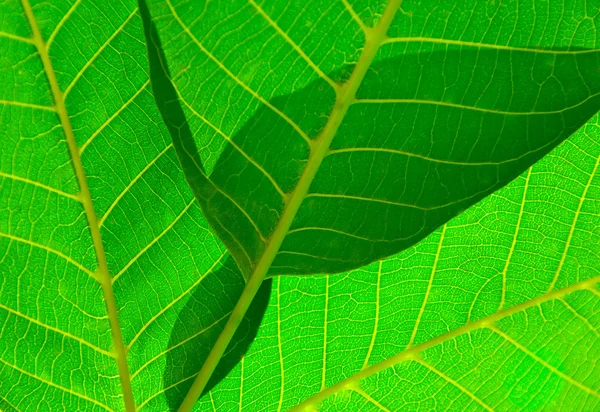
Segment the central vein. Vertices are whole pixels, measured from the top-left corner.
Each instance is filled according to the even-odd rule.
[[[98,224],[98,220],[95,212],[90,191],[80,155],[80,150],[77,145],[65,103],[64,96],[61,90],[49,55],[47,46],[42,37],[29,0],[21,0],[28,21],[33,35],[33,41],[40,57],[50,86],[55,106],[67,143],[76,177],[80,188],[79,199],[82,203],[90,231],[98,265],[95,278],[101,285],[110,325],[113,342],[114,357],[117,364],[122,390],[124,405],[127,412],[135,412],[135,404],[133,396],[123,340],[118,318],[118,313],[107,262]]]
[[[190,411],[204,389],[250,305],[277,254],[286,235],[312,183],[347,112],[349,107],[355,100],[356,93],[379,48],[386,38],[388,29],[403,0],[390,0],[378,24],[373,28],[365,28],[366,42],[360,57],[348,81],[340,86],[336,86],[336,101],[328,121],[318,138],[310,142],[310,155],[306,166],[294,190],[286,200],[286,204],[280,219],[275,229],[269,238],[265,249],[251,275],[247,284],[226,325],[216,342],[182,404],[179,411]]]

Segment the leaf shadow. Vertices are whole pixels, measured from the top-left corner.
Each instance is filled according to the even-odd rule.
[[[237,265],[229,254],[223,266],[213,273],[194,290],[183,308],[179,312],[171,333],[163,378],[166,400],[170,410],[177,410],[184,398],[221,332],[243,289],[243,285],[239,281],[228,284],[227,279],[241,279]],[[263,283],[222,358],[202,394],[203,396],[228,375],[246,353],[256,336],[269,301],[272,280],[269,279]],[[233,272],[238,276],[232,277]]]
[[[238,265],[229,253],[223,264],[210,274],[192,291],[191,295],[179,313],[171,331],[163,379],[166,401],[170,410],[177,410],[210,351],[214,345],[243,290],[245,284],[243,276]],[[138,0],[147,45],[152,88],[157,106],[165,124],[173,139],[174,145],[181,141],[193,141],[191,131],[170,78],[159,38],[145,0]],[[231,371],[248,350],[256,335],[269,301],[271,290],[271,279],[267,279],[261,286],[220,362],[204,390],[203,395],[209,391]],[[198,157],[196,165],[202,165]]]
[[[568,52],[585,51],[577,54],[466,48],[422,51],[408,47],[405,53],[373,62],[357,93],[358,102],[349,107],[347,116],[341,121],[331,148],[339,153],[325,156],[309,188],[310,196],[303,199],[268,273],[269,276],[327,274],[349,271],[408,249],[450,220],[517,177],[568,137],[600,109],[600,52],[571,48]],[[260,106],[227,143],[207,126],[195,134],[171,134],[187,180],[212,227],[225,244],[244,273],[249,273],[264,251],[264,242],[273,232],[283,213],[285,199],[268,180],[269,175],[288,196],[298,182],[310,156],[310,149],[293,126],[293,122],[310,137],[319,136],[335,104],[335,95],[324,79],[317,79],[292,93],[274,97]],[[203,146],[220,139],[222,146],[216,161],[205,154],[213,150]],[[336,79],[348,77],[346,68],[329,76]],[[353,153],[351,149],[385,149]],[[379,100],[396,103],[379,105]],[[198,143],[199,136],[208,140]]]

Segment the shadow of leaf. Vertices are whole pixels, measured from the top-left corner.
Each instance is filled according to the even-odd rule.
[[[236,262],[228,255],[223,265],[206,277],[192,292],[190,297],[178,314],[176,322],[173,326],[167,350],[166,363],[163,379],[167,404],[171,410],[176,410],[180,404],[221,332],[244,287],[243,277]],[[176,93],[169,78],[168,69],[162,63],[164,57],[157,33],[144,0],[139,0],[139,6],[148,47],[148,54],[153,93],[159,110],[176,146],[182,141],[193,141],[190,129]],[[271,279],[263,283],[242,322],[204,391],[206,393],[228,374],[247,351],[255,337],[268,304],[271,291]],[[196,150],[190,156],[198,156]],[[196,164],[201,165],[199,157]]]
[[[166,390],[165,394],[170,410],[177,410],[218,337],[225,324],[243,289],[242,284],[227,284],[223,279],[231,279],[231,272],[240,272],[234,260],[228,257],[224,265],[193,291],[191,297],[179,313],[171,333],[163,378],[163,386]],[[267,306],[271,290],[271,279],[263,283],[225,353],[208,383],[202,395],[206,394],[230,372],[248,350],[256,335]],[[211,325],[206,326],[206,315],[217,321]]]
[[[358,101],[349,108],[332,141],[330,152],[324,157],[269,270],[268,276],[344,273],[409,248],[472,205],[509,183],[576,131],[600,109],[600,52],[586,50],[573,54],[469,48],[420,52],[407,46],[396,55],[373,63],[357,93]],[[305,131],[310,138],[319,136],[336,101],[331,89],[321,78],[290,94],[276,97],[258,107],[232,137],[221,136],[195,113],[188,114],[198,129],[193,135],[172,134],[173,140],[186,177],[211,225],[247,277],[264,252],[265,243],[281,219],[285,204],[281,192],[289,194],[296,186],[309,160],[310,148],[292,124]],[[210,98],[209,90],[198,89],[196,105],[204,107],[203,97]],[[217,159],[211,158],[216,140],[220,146]],[[192,111],[194,106],[181,95],[179,99]],[[440,73],[439,67],[459,66]]]

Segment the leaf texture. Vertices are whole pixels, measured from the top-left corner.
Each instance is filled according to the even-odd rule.
[[[181,362],[173,360],[183,342],[195,345],[187,354],[201,360],[217,337],[243,286],[244,278],[220,241],[213,235],[184,179],[168,133],[155,106],[148,75],[146,49],[139,11],[134,1],[114,2],[77,1],[51,2],[4,2],[0,7],[1,30],[0,35],[0,239],[0,398],[14,410],[91,411],[133,409],[164,393],[163,374],[182,379]],[[171,331],[177,322],[185,322],[172,336]]]
[[[477,13],[467,22],[462,15],[430,13],[445,29],[432,28],[421,12],[413,17],[414,2],[389,1],[375,27],[368,27],[348,2],[310,1],[284,2],[270,1],[204,2],[200,7],[180,0],[152,1],[153,13],[171,77],[192,133],[172,136],[187,178],[210,222],[247,276],[264,271],[270,275],[333,273],[353,269],[409,247],[470,206],[509,182],[585,123],[600,107],[600,54],[591,41],[565,41],[579,34],[578,27],[561,27],[560,34],[545,35],[543,42],[536,33],[552,23],[550,17],[561,11],[556,2],[543,20],[517,19],[509,30],[503,17],[510,11],[500,3],[489,7],[490,20]],[[466,24],[470,31],[458,32]],[[458,9],[471,10],[465,3]],[[511,34],[532,33],[526,37]]]
[[[231,374],[203,398],[198,409],[286,410],[298,405],[328,409],[427,409],[442,404],[454,409],[564,408],[567,398],[576,408],[597,409],[597,267],[598,132],[596,119],[524,175],[414,246],[427,230],[404,240],[356,217],[384,218],[390,204],[369,212],[336,199],[367,195],[375,199],[429,207],[426,195],[397,191],[410,183],[393,181],[377,167],[396,165],[391,156],[402,158],[411,177],[426,174],[416,187],[426,193],[449,176],[461,176],[485,191],[474,197],[438,190],[456,203],[428,223],[430,231],[520,172],[565,138],[597,110],[597,4],[559,6],[543,3],[433,2],[422,5],[407,0],[389,24],[388,39],[371,62],[347,116],[341,116],[331,153],[325,159],[301,208],[275,257],[271,275],[343,271],[409,246],[403,253],[356,271],[330,276],[277,278],[264,284],[207,387],[212,388],[241,360]],[[332,87],[349,79],[363,52],[364,30],[385,19],[386,1],[362,0],[283,2],[153,2],[151,6],[185,123],[196,140],[180,145],[197,164],[184,163],[185,176],[202,195],[206,220],[186,182],[174,147],[172,125],[157,108],[150,80],[142,21],[135,1],[4,1],[0,9],[0,410],[176,410],[224,326],[286,203],[308,161],[311,143],[326,125],[336,98]],[[525,152],[516,167],[477,165],[477,180],[464,162],[509,162]],[[331,226],[332,209],[339,217],[324,235],[304,237],[319,219]],[[526,117],[544,116],[544,122],[510,123],[517,136],[495,126]],[[259,336],[247,356],[241,357],[254,337],[266,303],[270,302]],[[404,147],[389,146],[396,131],[382,126],[397,123]],[[508,69],[522,82],[505,91]],[[448,130],[472,140],[453,139],[455,150],[448,150]],[[489,129],[506,147],[490,145]],[[541,115],[514,114],[526,110],[552,112]],[[339,193],[335,181],[344,178],[344,191]],[[480,370],[496,372],[496,382]],[[335,245],[328,253],[319,242]],[[333,256],[343,249],[345,262]],[[534,11],[535,20],[519,17]]]
[[[315,277],[292,276],[274,278],[272,297],[259,334],[249,353],[227,378],[200,401],[198,410],[231,411],[235,410],[420,411],[506,411],[517,410],[580,411],[600,408],[600,253],[600,126],[598,116],[513,182],[454,219],[415,246],[395,256],[348,273]]]
[[[154,43],[163,58],[159,70],[176,93],[167,102],[178,102],[192,133],[170,132],[187,179],[211,223],[250,280],[233,313],[245,313],[253,288],[267,275],[330,273],[353,268],[410,246],[471,205],[512,180],[579,127],[598,110],[598,50],[595,38],[578,31],[588,26],[588,11],[581,9],[570,23],[556,3],[537,19],[518,19],[520,7],[539,9],[538,4],[449,4],[419,8],[416,2],[373,4],[343,2],[207,2],[198,7],[178,1],[153,1],[150,6],[160,40]],[[202,390],[213,365],[229,342],[223,334],[185,398],[183,410],[188,410]],[[301,356],[291,368],[310,372],[300,380],[304,386],[318,385],[313,378],[321,374],[321,388],[327,388],[325,373],[305,366],[307,357]],[[257,381],[256,390],[264,394],[266,376],[277,376],[260,368],[250,372]],[[175,390],[169,405],[178,405],[190,382]],[[227,388],[228,393],[244,394],[244,379]],[[285,408],[281,386],[279,410],[295,405],[303,398],[295,395]],[[325,285],[324,304],[326,314],[332,297]],[[308,280],[307,295],[318,289],[316,280]],[[361,19],[367,6],[372,11],[370,24]],[[356,345],[346,341],[346,350],[354,350]],[[255,399],[262,408],[267,399]],[[168,124],[168,110],[161,111]],[[281,361],[279,375],[286,375]],[[294,315],[303,311],[294,305]],[[555,26],[553,34],[542,35]],[[297,315],[311,326],[311,320]],[[302,335],[293,338],[297,346]],[[460,11],[475,9],[470,15]],[[331,44],[332,38],[344,45]]]

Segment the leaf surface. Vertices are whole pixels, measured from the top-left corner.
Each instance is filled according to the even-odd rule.
[[[437,230],[419,244],[395,256],[348,273],[314,277],[295,276],[274,278],[271,300],[259,334],[250,351],[228,377],[199,402],[198,410],[236,411],[241,410],[414,411],[446,410],[461,411],[563,410],[568,411],[597,410],[600,406],[600,253],[600,123],[597,115],[585,126],[520,177]]]
[[[222,243],[213,235],[183,176],[168,133],[155,106],[149,80],[142,22],[135,2],[62,1],[50,2],[4,2],[0,7],[0,27],[0,229],[0,407],[18,410],[89,411],[134,409],[162,393],[165,373],[179,380],[186,371],[174,357],[183,341],[195,345],[189,354],[200,361],[213,344],[245,283],[242,275]],[[238,342],[242,351],[255,334],[242,328],[246,339]],[[262,313],[259,307],[254,315],[259,320]]]
[[[590,38],[580,39],[579,26],[561,27],[558,34],[540,36],[536,33],[552,23],[549,16],[541,20],[516,19],[510,30],[506,23],[507,8],[499,3],[484,11],[493,17],[485,19],[480,8],[469,21],[445,4],[446,14],[431,9],[430,19],[411,2],[388,1],[375,26],[369,28],[347,1],[247,1],[191,3],[177,0],[152,1],[153,13],[172,81],[193,134],[173,134],[175,147],[189,182],[211,224],[248,277],[263,272],[270,275],[333,273],[354,269],[407,248],[479,200],[508,183],[581,126],[600,109],[600,54]],[[560,13],[560,4],[553,5],[549,15]],[[433,22],[446,23],[446,28],[433,27]],[[466,3],[457,9],[470,10]],[[512,33],[532,33],[529,37]]]
[[[215,341],[244,286],[244,278],[264,246],[248,217],[218,195],[205,211],[235,257],[236,263],[210,228],[186,183],[171,141],[173,132],[163,125],[150,88],[142,23],[135,2],[54,1],[8,1],[0,6],[0,310],[0,408],[11,410],[123,410],[125,405],[151,410],[176,409]],[[512,267],[518,248],[506,259],[483,242],[463,264],[455,254],[447,259],[447,287],[436,287],[443,260],[432,263],[441,243],[439,230],[424,242],[383,263],[392,265],[380,273],[378,263],[357,271],[330,277],[277,279],[265,326],[251,354],[200,406],[288,408],[317,395],[308,403],[336,408],[361,406],[356,391],[319,391],[355,375],[365,362],[355,360],[360,349],[370,364],[392,358],[407,346],[426,342],[502,308],[534,301],[551,288],[583,287],[587,290],[562,296],[580,316],[560,317],[553,325],[544,311],[537,321],[552,328],[545,336],[565,336],[565,347],[596,346],[595,339],[572,343],[561,322],[598,329],[591,300],[570,297],[596,291],[581,281],[596,279],[597,236],[593,219],[597,187],[589,162],[596,159],[594,133],[586,128],[586,140],[554,158],[558,165],[575,167],[558,180],[567,185],[551,196],[545,192],[557,170],[542,172],[535,220],[527,227],[494,241],[539,248]],[[331,85],[321,74],[337,83],[348,79],[365,45],[360,24],[375,25],[384,17],[385,2],[362,1],[332,2],[221,3],[214,9],[173,4],[193,29],[191,18],[202,17],[218,35],[201,37],[207,50],[220,52],[221,67],[205,57],[164,7],[153,5],[157,25],[170,41],[164,43],[176,89],[192,99],[180,101],[196,141],[185,143],[209,177],[231,198],[248,205],[266,240],[282,209],[272,194],[273,182],[256,165],[269,172],[286,194],[307,164],[306,137],[318,136],[332,109]],[[442,99],[438,110],[456,110],[456,95],[429,95],[414,82],[448,61],[463,62],[443,74],[470,74],[498,88],[489,56],[520,55],[514,65],[541,82],[538,105],[531,103],[531,89],[510,88],[515,97],[507,103],[502,87],[482,94],[477,81],[461,92],[482,101],[465,102],[487,110],[547,110],[544,123],[530,134],[535,144],[554,136],[547,146],[529,147],[522,169],[557,144],[595,111],[597,76],[587,72],[597,44],[591,28],[598,8],[554,11],[535,5],[536,21],[523,21],[511,7],[476,4],[472,16],[464,15],[443,4],[430,10],[406,1],[387,32],[397,40],[381,47],[357,92],[363,99],[411,100],[381,104],[377,101],[352,104],[347,110],[375,111],[374,116],[340,117],[339,131],[355,146],[331,146],[335,150],[357,149],[357,143],[385,145],[387,116],[402,125],[414,104],[426,113],[430,98]],[[322,237],[352,257],[350,262],[274,257],[280,274],[346,270],[415,243],[415,238],[363,248],[364,239],[340,242]],[[347,197],[357,190],[372,190],[377,166],[393,164],[378,153],[353,161],[351,173],[323,160],[317,195],[336,195],[332,181],[344,177]],[[208,387],[224,377],[253,339],[271,285],[266,282],[250,310]],[[562,388],[599,388],[570,369],[565,349],[553,347],[533,352],[545,369],[539,374]],[[362,391],[377,401],[381,380],[392,382],[388,367],[369,374]],[[316,246],[313,239],[282,244],[287,252],[306,253]],[[466,387],[462,377],[447,371],[433,349],[427,362]],[[372,325],[383,325],[384,290],[392,302],[405,295],[387,317],[387,330]],[[415,129],[404,136],[430,138],[432,151],[437,140],[411,116]],[[348,220],[356,236],[371,239],[377,229]],[[481,235],[480,223],[473,225],[476,234],[457,232],[456,247]],[[528,328],[495,325],[528,343]],[[319,204],[319,215],[298,213],[308,219],[330,217],[333,203]],[[478,198],[451,207],[441,223]],[[495,195],[481,204],[500,209],[505,206]],[[579,405],[594,407],[594,398],[576,394]],[[426,152],[403,153],[408,166]],[[482,182],[501,176],[478,168]],[[353,304],[377,315],[357,317]],[[344,335],[357,325],[365,326],[365,334]],[[407,312],[415,323],[398,330]],[[255,156],[255,165],[230,142]],[[237,247],[225,227],[244,240]],[[533,238],[517,243],[517,233],[528,233]],[[234,135],[231,142],[209,124]],[[511,148],[498,156],[523,149],[520,141]],[[519,171],[511,169],[501,178],[507,181]],[[387,69],[404,70],[401,75],[387,76]],[[234,78],[261,93],[255,96]],[[172,50],[179,50],[185,59],[175,60]],[[428,83],[441,91],[439,77]],[[427,171],[443,171],[440,161]],[[444,126],[454,127],[449,111]],[[541,90],[560,91],[548,98]],[[418,263],[402,255],[420,255]],[[501,277],[495,265],[507,265]],[[208,187],[202,178],[193,188]],[[590,218],[582,230],[572,228]],[[451,238],[450,222],[443,239]],[[520,11],[535,6],[519,3]],[[360,141],[368,136],[385,140]],[[297,225],[297,233],[310,231]]]
[[[224,331],[184,400],[183,411],[192,407],[226,346],[238,317],[246,311],[255,289],[265,276],[340,272],[358,267],[412,246],[465,209],[511,181],[585,123],[599,109],[599,53],[595,37],[586,36],[588,10],[580,9],[570,21],[556,3],[537,19],[518,19],[527,4],[440,4],[423,7],[412,1],[375,4],[340,2],[209,2],[193,5],[186,2],[156,0],[150,6],[160,40],[153,42],[162,60],[158,71],[175,94],[165,103],[178,102],[192,133],[186,135],[171,127],[172,138],[187,179],[213,227],[250,280]],[[175,392],[171,405],[177,405],[188,382]],[[168,124],[168,109],[161,112]],[[361,20],[367,10],[370,22]]]

